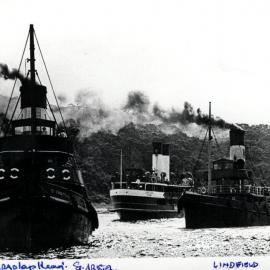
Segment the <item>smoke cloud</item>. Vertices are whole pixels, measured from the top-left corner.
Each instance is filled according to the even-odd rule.
[[[128,93],[126,103],[118,108],[112,108],[104,104],[101,97],[96,92],[87,90],[80,90],[74,98],[76,105],[71,104],[68,106],[61,108],[65,119],[75,119],[80,127],[80,135],[84,137],[100,130],[104,130],[116,133],[123,127],[129,123],[133,123],[136,125],[142,125],[153,124],[159,127],[164,133],[174,133],[181,130],[187,133],[188,135],[192,135],[192,131],[194,131],[194,136],[198,135],[198,128],[196,131],[196,127],[201,126],[207,126],[209,122],[209,118],[207,114],[202,113],[201,109],[194,110],[192,104],[185,102],[182,110],[173,108],[167,110],[162,108],[157,104],[152,105],[148,96],[140,91],[132,91]],[[231,124],[220,118],[212,116],[211,122],[212,126],[216,127],[221,130],[228,129],[237,126]]]
[[[160,119],[166,123],[180,123],[184,125],[194,123],[198,125],[205,125],[205,126],[209,124],[209,117],[207,114],[203,114],[200,108],[198,108],[195,112],[191,104],[185,101],[184,106],[184,107],[182,111],[177,110],[173,108],[171,110],[167,111],[161,108],[160,108],[158,104],[153,105],[153,114]],[[216,117],[216,118],[212,116],[211,123],[212,126],[217,127],[223,129],[229,129],[233,127],[233,125],[220,118]]]
[[[67,101],[67,97],[63,94],[59,94],[57,97],[58,101],[59,99],[60,104],[65,104]]]
[[[121,128],[131,122],[138,125],[154,124],[160,126],[167,134],[171,129],[173,133],[178,129],[182,129],[192,124],[205,126],[209,124],[209,118],[207,114],[202,113],[201,109],[194,110],[192,105],[186,101],[182,110],[173,108],[169,109],[163,109],[157,104],[152,105],[148,96],[141,91],[132,91],[128,93],[126,104],[118,108],[111,108],[105,105],[99,95],[95,92],[84,89],[79,91],[74,98],[75,105],[71,104],[61,108],[65,120],[75,120],[66,122],[72,123],[76,120],[80,128],[80,136],[87,136],[99,130],[107,130],[116,133]],[[10,70],[6,64],[0,63],[0,77],[4,78],[5,80],[18,78],[22,84],[30,81],[15,69]],[[240,128],[239,126],[231,124],[220,118],[212,116],[211,125],[220,129]],[[61,104],[68,102],[65,95],[59,95],[58,98]],[[58,110],[54,107],[55,112]],[[58,120],[61,120],[58,115]]]
[[[26,78],[16,69],[14,69],[10,70],[6,64],[0,63],[0,77],[4,78],[6,80],[8,79],[15,80],[17,77],[21,82],[23,84],[27,82],[27,78]]]
[[[129,111],[131,111],[137,113],[144,113],[148,112],[148,108],[150,104],[149,98],[142,92],[140,91],[131,91],[130,93],[129,91],[127,102],[125,106],[124,105],[124,110]]]

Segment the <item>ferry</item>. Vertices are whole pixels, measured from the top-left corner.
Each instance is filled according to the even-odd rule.
[[[165,144],[158,142],[153,142],[152,167],[152,171],[146,171],[142,169],[134,168],[126,169],[122,174],[122,166],[120,166],[120,176],[115,176],[112,182],[112,187],[110,191],[110,196],[112,204],[110,211],[118,213],[120,220],[131,220],[150,219],[163,218],[182,217],[183,213],[178,213],[177,203],[180,196],[185,190],[189,190],[193,186],[192,177],[189,173],[186,173],[185,177],[179,181],[175,179],[170,179],[170,165],[169,144]]]

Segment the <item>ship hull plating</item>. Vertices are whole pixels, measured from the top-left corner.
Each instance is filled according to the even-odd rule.
[[[154,210],[140,209],[131,209],[124,208],[115,210],[117,212],[120,219],[120,220],[124,221],[141,220],[152,219],[169,218],[182,217],[183,215],[178,213],[177,211]]]
[[[240,194],[235,196],[225,197],[204,195],[190,192],[186,192],[180,199],[178,205],[179,210],[184,209],[186,222],[186,228],[212,228],[235,227],[260,226],[270,225],[270,210],[269,205],[265,197],[248,194]]]
[[[166,218],[181,217],[183,213],[178,213],[177,208],[177,199],[169,199],[162,197],[163,194],[156,197],[150,195],[143,191],[137,191],[127,190],[125,194],[117,194],[117,190],[114,190],[114,194],[111,190],[111,195],[112,207],[111,211],[118,213],[120,220],[140,220],[149,219]],[[123,190],[119,190],[119,193],[123,193]],[[135,192],[137,194],[131,194]]]
[[[59,201],[57,202],[47,198],[12,199],[2,200],[0,203],[0,214],[1,218],[0,227],[0,248],[2,249],[23,250],[37,250],[62,246],[79,245],[88,243],[88,239],[92,231],[93,225],[90,219],[83,212],[78,209],[74,209],[74,206]]]

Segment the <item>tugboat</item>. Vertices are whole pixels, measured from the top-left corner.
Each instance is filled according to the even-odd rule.
[[[33,25],[31,24],[26,44],[30,41],[30,69],[26,78],[17,71],[10,71],[2,65],[1,74],[6,79],[21,79],[20,94],[17,104],[18,105],[20,99],[21,111],[14,120],[16,107],[8,124],[3,128],[4,133],[0,140],[0,249],[19,250],[25,251],[83,244],[87,244],[89,236],[98,226],[98,219],[96,211],[91,204],[80,172],[75,162],[72,141],[68,138],[65,130],[61,130],[56,120],[48,120],[47,102],[47,88],[36,81],[37,74],[35,67],[34,41],[37,40]]]
[[[184,209],[187,228],[238,227],[270,225],[270,187],[256,185],[251,172],[246,167],[245,148],[244,139],[245,131],[240,127],[236,125],[231,125],[230,132],[230,157],[211,161],[211,142],[212,138],[211,115],[211,104],[210,102],[209,115],[208,140],[208,170],[201,179],[196,179],[195,184],[196,188],[191,191],[184,192],[180,198],[178,204],[179,211]],[[199,186],[198,182],[207,182],[207,186]]]
[[[170,167],[169,144],[163,144],[159,142],[153,142],[152,167],[152,173],[139,169],[132,168],[125,170],[124,175],[122,172],[122,154],[120,161],[120,176],[115,176],[112,182],[112,187],[110,191],[110,195],[112,203],[112,208],[110,211],[118,213],[120,220],[131,220],[152,219],[163,218],[182,217],[184,213],[178,213],[177,204],[179,197],[183,191],[191,188],[193,184],[192,180],[192,176],[186,173],[182,180],[177,181],[170,179]]]

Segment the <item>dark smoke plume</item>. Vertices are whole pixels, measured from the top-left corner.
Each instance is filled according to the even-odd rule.
[[[94,132],[101,130],[107,130],[116,133],[125,126],[130,123],[137,125],[143,125],[152,124],[157,126],[166,133],[171,134],[181,130],[192,136],[197,134],[196,127],[188,124],[193,124],[207,126],[209,122],[209,118],[207,114],[203,114],[200,109],[194,110],[191,104],[187,102],[184,103],[184,107],[182,110],[173,108],[169,110],[165,110],[156,104],[152,105],[148,97],[143,92],[137,91],[133,91],[128,94],[127,101],[125,105],[119,108],[112,108],[103,103],[102,98],[95,92],[86,89],[78,92],[75,98],[76,105],[70,105],[66,107],[63,107],[63,114],[65,119],[73,119],[79,124],[80,132],[80,136],[84,137]],[[228,129],[233,127],[240,128],[228,123],[222,119],[212,116],[211,124],[221,129]]]
[[[141,113],[147,112],[150,103],[149,99],[143,92],[139,91],[130,91],[128,95],[128,99],[126,105],[124,106],[124,110],[129,111],[131,111]]]
[[[202,113],[200,108],[198,108],[196,112],[194,110],[191,104],[187,102],[184,103],[184,108],[181,112],[173,108],[169,111],[166,111],[160,108],[156,103],[153,107],[153,114],[164,122],[169,124],[170,123],[180,123],[184,125],[190,124],[191,123],[195,123],[198,125],[208,125],[209,123],[209,116],[206,114]],[[228,129],[232,128],[236,126],[226,122],[226,121],[220,118],[216,118],[212,116],[211,123],[211,125],[222,129]]]
[[[162,122],[164,128],[172,129],[170,124],[176,124],[187,125],[191,123],[194,123],[198,125],[208,125],[209,121],[209,118],[207,114],[203,114],[200,109],[194,110],[191,104],[185,101],[183,110],[180,110],[173,108],[169,110],[165,110],[156,104],[149,109],[151,104],[148,96],[140,91],[131,91],[128,95],[126,104],[121,108],[112,109],[107,106],[105,106],[101,99],[95,92],[87,90],[82,90],[77,93],[75,100],[76,105],[66,107],[62,107],[65,120],[66,119],[73,119],[80,123],[81,133],[86,134],[86,135],[101,129],[116,132],[128,123],[141,124],[139,125],[152,124],[159,124]],[[0,78],[9,79],[13,80],[17,78],[23,83],[21,84],[30,83],[29,79],[24,77],[18,70],[14,69],[10,70],[6,64],[0,63]],[[226,122],[225,120],[218,118],[212,117],[211,124],[222,129],[228,129],[232,128],[236,129],[240,129],[241,127]],[[65,95],[59,95],[58,98],[61,104],[67,101]]]
[[[26,83],[27,80],[18,70],[14,69],[10,70],[6,64],[4,64],[0,63],[0,77],[2,77],[6,80],[8,79],[15,80],[17,77],[21,82],[22,84]]]

